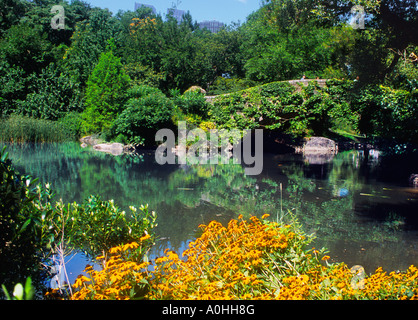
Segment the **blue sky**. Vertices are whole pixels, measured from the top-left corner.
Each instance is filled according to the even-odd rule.
[[[217,20],[228,24],[239,21],[244,22],[249,14],[257,10],[260,6],[260,0],[135,0],[85,0],[93,6],[104,8],[108,8],[112,12],[116,14],[118,10],[129,11],[127,10],[133,11],[135,2],[153,5],[160,14],[164,17],[168,8],[172,7],[173,3],[177,4],[178,2],[177,8],[185,11],[189,10],[194,20],[199,22],[205,20]]]

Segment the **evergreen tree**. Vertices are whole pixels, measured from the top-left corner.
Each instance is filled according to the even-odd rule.
[[[111,40],[108,50],[100,55],[99,62],[93,70],[87,81],[86,96],[86,108],[83,113],[84,125],[84,129],[86,133],[92,133],[102,131],[109,131],[117,114],[121,111],[126,98],[126,91],[129,86],[130,80],[129,76],[125,73],[123,66],[119,58],[113,54],[114,45]]]

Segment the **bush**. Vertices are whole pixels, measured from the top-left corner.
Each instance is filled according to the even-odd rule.
[[[190,114],[194,114],[202,117],[207,118],[209,107],[208,103],[205,98],[205,95],[198,91],[189,91],[182,95],[178,95],[173,98],[173,101],[177,108],[181,110],[183,114],[187,115]]]
[[[10,287],[13,283],[24,281],[26,277],[31,276],[36,283],[44,276],[35,271],[39,270],[41,258],[44,258],[44,253],[49,250],[57,234],[52,219],[51,208],[49,204],[52,194],[49,188],[43,188],[37,184],[37,180],[27,175],[22,175],[16,171],[12,164],[5,147],[0,152],[0,253],[1,257],[0,262],[0,278],[3,284]],[[20,266],[17,268],[10,266]]]
[[[63,125],[70,134],[73,139],[77,139],[80,137],[82,128],[82,117],[80,113],[76,112],[68,112],[63,118],[59,119],[59,123]]]
[[[40,75],[33,74],[26,79],[30,84],[30,91],[23,100],[17,100],[15,113],[41,119],[56,120],[63,117],[69,112],[82,112],[84,108],[80,86],[73,81],[70,77],[65,76],[57,69],[51,64],[43,70]]]
[[[116,135],[124,135],[128,138],[130,142],[137,143],[143,141],[145,145],[155,145],[155,135],[157,131],[163,128],[169,128],[173,127],[171,120],[173,109],[173,103],[158,89],[146,86],[135,86],[129,93],[131,97],[126,104],[125,108],[115,121],[115,129]]]
[[[209,94],[213,95],[217,95],[222,94],[234,92],[246,89],[255,86],[257,83],[254,81],[246,79],[232,79],[221,77],[217,77],[210,89],[210,90]]]
[[[140,214],[137,208],[131,206],[128,213],[122,210],[115,204],[113,200],[105,201],[100,199],[100,197],[91,195],[84,203],[80,204],[75,203],[65,208],[62,203],[57,203],[57,208],[66,211],[66,215],[70,217],[66,222],[65,227],[70,245],[78,250],[82,250],[87,256],[93,258],[100,254],[109,252],[110,248],[117,245],[124,244],[138,240],[145,235],[149,235],[147,243],[151,244],[153,239],[152,232],[155,226],[156,214],[148,210],[148,206],[140,206]]]

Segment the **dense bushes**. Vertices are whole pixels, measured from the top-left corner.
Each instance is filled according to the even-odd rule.
[[[377,86],[367,86],[352,104],[352,108],[361,115],[359,126],[360,131],[370,136],[374,135],[390,139],[394,139],[400,142],[405,142],[418,143],[418,110],[416,106],[418,105],[418,90],[417,82],[411,82],[404,88],[397,89],[381,85]]]
[[[345,131],[366,135],[370,137],[381,137],[402,142],[418,143],[416,130],[418,118],[416,106],[418,102],[416,82],[410,81],[408,86],[399,89],[378,85],[371,85],[363,86],[357,81],[332,79],[327,81],[326,87],[319,87],[315,81],[311,81],[307,86],[301,84],[300,91],[286,82],[276,82],[228,94],[218,96],[209,110],[210,119],[220,128],[237,128],[241,129],[250,128],[264,128],[270,130],[277,130],[295,135],[330,135],[329,130]]]
[[[286,82],[276,82],[248,89],[238,92],[220,96],[215,99],[214,104],[210,111],[211,120],[216,123],[219,128],[237,128],[241,129],[262,128],[273,130],[279,129],[280,131],[297,135],[304,135],[311,134],[322,135],[331,125],[329,115],[329,111],[335,107],[330,103],[327,94],[322,92],[314,83],[310,83],[307,87],[302,87],[300,92],[293,86]],[[338,114],[337,117],[344,117],[344,114]]]
[[[127,137],[130,142],[135,143],[148,144],[155,144],[155,134],[159,129],[172,127],[171,118],[174,106],[172,101],[165,96],[159,89],[143,85],[144,86],[135,86],[128,91],[129,98],[122,112],[117,118],[114,126],[116,135],[123,135]]]

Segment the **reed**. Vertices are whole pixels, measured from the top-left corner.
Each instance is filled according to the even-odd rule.
[[[74,135],[63,123],[55,121],[31,118],[19,115],[12,115],[8,117],[0,119],[0,142],[7,142],[17,143],[32,142],[41,143],[50,142],[60,142],[71,141],[76,138]]]

